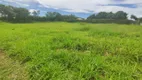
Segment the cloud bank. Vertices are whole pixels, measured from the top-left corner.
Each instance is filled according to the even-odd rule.
[[[80,12],[89,13],[90,11],[96,13],[103,11],[110,12],[110,11],[115,12],[119,11],[121,10],[126,12],[130,14],[133,14],[139,17],[142,17],[142,0],[36,0],[43,5],[44,5],[55,8],[62,9],[62,8],[66,9],[68,9],[64,11],[73,12]]]

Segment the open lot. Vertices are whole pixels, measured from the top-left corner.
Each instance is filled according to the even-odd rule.
[[[142,26],[132,25],[107,24],[100,24],[78,23],[55,22],[41,23],[17,24],[12,24],[8,23],[0,22],[0,50],[5,54],[1,54],[9,57],[9,59],[0,64],[0,80],[14,78],[9,76],[14,73],[18,74],[22,77],[26,75],[23,74],[27,73],[26,78],[24,77],[23,80],[28,78],[32,80],[141,80],[142,78]],[[23,71],[21,73],[17,71],[17,73],[15,72],[15,67],[11,68],[13,67],[3,66],[8,62],[11,66],[12,62],[17,68],[21,67]],[[18,80],[20,77],[14,77]],[[6,72],[9,73],[2,74]]]

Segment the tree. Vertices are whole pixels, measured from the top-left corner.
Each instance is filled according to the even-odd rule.
[[[96,18],[96,16],[97,15],[94,14],[90,15],[87,19],[87,20],[91,20]]]
[[[138,19],[140,20],[141,23],[142,21],[142,17]]]
[[[114,13],[110,12],[108,13],[107,14],[107,19],[114,19]]]
[[[101,12],[96,15],[96,19],[107,19],[107,15],[109,15],[105,12]]]
[[[117,20],[123,19],[127,19],[127,13],[126,13],[122,11],[119,11],[114,14],[114,19],[119,19]]]
[[[76,16],[71,14],[72,15],[63,15],[62,17],[64,21],[73,22],[77,20],[77,17]]]
[[[114,19],[121,20],[125,19],[123,20],[127,19],[127,13],[126,13],[122,11],[119,11],[115,13],[109,12],[110,13],[105,12],[101,12],[96,15],[94,14],[88,17],[87,19],[111,19],[109,20]]]
[[[134,19],[136,22],[138,19],[135,15],[131,15],[131,19]]]
[[[27,22],[28,20],[28,16],[29,18],[30,13],[27,9],[23,8],[15,8],[14,11],[16,13],[16,17],[15,18],[17,22]]]
[[[5,18],[7,21],[11,21],[15,18],[16,14],[13,10],[14,10],[14,7],[10,6],[8,6],[0,5],[0,11],[1,17]]]
[[[5,10],[5,5],[0,4],[0,11],[1,17],[4,17],[5,15],[4,8]]]
[[[110,12],[109,13],[105,12],[101,12],[97,14],[98,15],[93,14],[88,17],[87,20],[98,19],[114,19],[114,13]]]
[[[57,21],[62,19],[62,15],[60,13],[56,12],[47,12],[46,15],[47,20],[52,21]]]
[[[39,16],[40,12],[39,10],[38,11],[34,11],[33,10],[32,15],[35,17]]]

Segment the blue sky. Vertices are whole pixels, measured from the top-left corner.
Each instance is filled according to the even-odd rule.
[[[142,17],[142,0],[1,0],[0,3],[2,4],[11,5],[19,7],[24,7],[28,9],[32,12],[34,10],[39,10],[41,11],[41,15],[43,15],[48,11],[56,11],[61,13],[62,14],[74,14],[80,17],[84,17],[85,18],[91,14],[96,13],[103,11],[108,12],[116,12],[122,10],[120,11],[124,11],[126,12],[130,15],[133,14],[137,16],[138,17]]]

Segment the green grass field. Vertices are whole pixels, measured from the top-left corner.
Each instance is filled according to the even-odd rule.
[[[12,60],[13,64],[16,62],[17,68],[22,68],[24,72],[17,72],[16,76],[27,74],[26,78],[19,78],[11,79],[10,74],[16,70],[8,67],[3,67],[3,65],[0,65],[0,80],[26,80],[24,79],[32,80],[142,80],[142,26],[132,25],[105,24],[100,24],[78,23],[52,22],[46,23],[40,23],[18,24],[12,24],[8,23],[0,22],[0,50]],[[21,67],[24,66],[24,70],[23,67]]]

